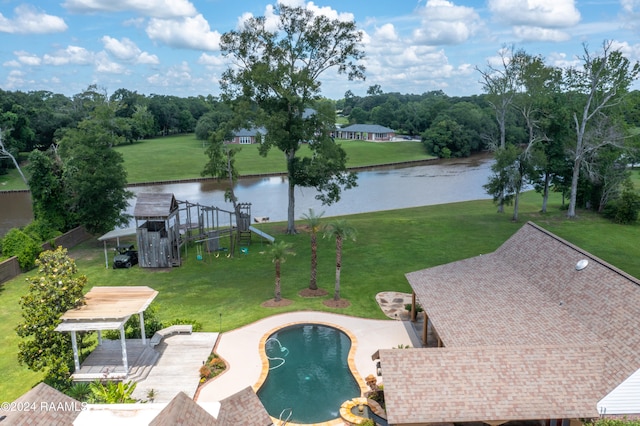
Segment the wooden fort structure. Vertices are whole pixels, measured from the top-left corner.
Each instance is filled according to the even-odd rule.
[[[256,232],[264,238],[273,242],[273,238],[250,226],[251,222],[251,203],[238,203],[238,214],[213,206],[206,206],[196,203],[176,200],[173,193],[139,193],[134,210],[134,214],[139,263],[140,267],[149,268],[168,268],[182,265],[181,249],[191,242],[205,244],[208,252],[224,250],[233,254],[237,246],[245,246],[251,243],[251,233]],[[222,246],[228,242],[228,247]]]

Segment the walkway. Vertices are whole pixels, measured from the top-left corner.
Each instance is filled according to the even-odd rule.
[[[400,345],[418,347],[420,343],[410,322],[402,321],[365,319],[315,311],[301,311],[271,316],[241,328],[221,334],[215,352],[228,363],[229,367],[225,372],[201,388],[196,398],[197,402],[216,402],[234,394],[247,386],[254,386],[261,377],[263,364],[260,356],[259,343],[262,337],[278,328],[295,323],[323,323],[337,326],[349,330],[355,338],[356,352],[354,358],[357,371],[363,379],[370,374],[376,374],[376,367],[370,356],[379,349],[396,347]]]
[[[155,393],[154,402],[169,402],[181,391],[189,396],[194,397],[200,381],[199,369],[206,360],[212,351],[219,333],[206,333],[198,332],[191,334],[179,334],[164,338],[160,344],[155,347],[156,351],[160,352],[159,358],[145,379],[138,382],[133,397],[137,399],[147,400],[147,392],[152,388]]]

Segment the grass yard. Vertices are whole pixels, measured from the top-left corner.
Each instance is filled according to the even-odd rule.
[[[335,241],[319,238],[318,285],[330,292],[326,297],[307,299],[299,297],[298,292],[308,286],[310,245],[303,221],[297,223],[301,232],[295,236],[284,235],[285,223],[265,223],[257,226],[280,240],[290,241],[297,256],[289,257],[282,267],[282,296],[293,301],[289,306],[278,308],[263,308],[260,303],[273,298],[274,266],[268,254],[269,245],[258,241],[256,236],[246,256],[237,255],[233,258],[217,257],[204,253],[202,261],[196,260],[197,249],[192,246],[184,257],[184,266],[167,271],[157,271],[136,267],[129,270],[105,268],[102,244],[92,239],[69,252],[76,259],[80,272],[88,276],[89,287],[99,285],[147,285],[159,291],[157,299],[159,317],[164,321],[182,317],[202,322],[205,331],[231,330],[276,313],[301,310],[320,310],[367,318],[385,318],[375,302],[375,294],[381,291],[410,291],[405,273],[493,251],[529,219],[635,276],[640,278],[640,264],[636,261],[640,256],[640,225],[624,226],[613,224],[590,212],[580,212],[578,220],[565,219],[558,194],[553,194],[547,215],[539,213],[540,195],[526,192],[521,203],[521,223],[511,223],[509,207],[504,215],[495,214],[496,208],[490,201],[476,201],[354,215],[346,217],[358,232],[357,241],[344,243],[341,296],[350,301],[351,307],[339,310],[326,308],[321,301],[332,296],[335,274]],[[23,393],[39,380],[41,376],[17,365],[16,355],[18,339],[14,330],[21,317],[17,301],[26,288],[24,275],[0,286],[0,301],[4,307],[0,315],[0,331],[4,343],[0,349],[0,357],[3,374],[0,383],[0,396],[10,401]]]
[[[118,146],[116,150],[123,154],[129,183],[150,182],[164,180],[174,180],[198,178],[207,161],[204,141],[197,140],[194,135],[181,135],[142,141],[137,143]],[[358,167],[433,158],[426,154],[423,144],[415,142],[376,143],[372,142],[338,140],[348,154],[348,167]],[[286,164],[283,153],[274,147],[265,158],[258,153],[258,145],[241,145],[241,151],[236,154],[236,164],[240,175],[269,174],[286,173]],[[310,155],[309,145],[303,145],[299,151],[301,156]]]

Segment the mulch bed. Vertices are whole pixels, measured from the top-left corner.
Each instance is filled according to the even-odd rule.
[[[350,302],[349,301],[345,299],[341,299],[337,301],[336,301],[332,299],[328,299],[328,300],[323,301],[323,304],[328,307],[333,308],[341,309],[342,308],[346,308],[350,306]]]
[[[313,290],[306,288],[302,290],[297,294],[301,297],[308,298],[310,298],[326,296],[329,293],[325,290],[320,288]]]
[[[282,307],[287,306],[294,302],[291,301],[293,300],[285,299],[284,298],[277,302],[273,299],[268,300],[262,303],[261,306],[264,307],[271,308]]]

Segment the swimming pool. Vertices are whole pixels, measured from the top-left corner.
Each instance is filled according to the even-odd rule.
[[[294,423],[318,423],[338,418],[340,406],[345,401],[361,395],[361,389],[349,366],[348,359],[352,344],[348,336],[337,328],[321,324],[297,324],[280,329],[269,335],[264,344],[265,354],[269,361],[268,372],[265,380],[257,393],[267,411],[272,417],[286,419]]]

